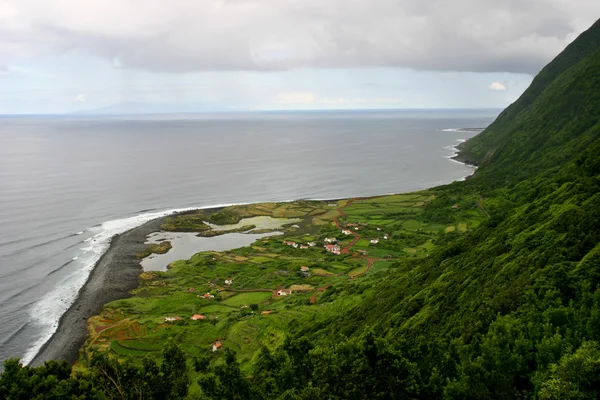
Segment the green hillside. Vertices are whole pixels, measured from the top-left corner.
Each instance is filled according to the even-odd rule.
[[[258,215],[302,218],[296,228],[286,230],[285,239],[318,241],[339,233],[340,226],[361,228],[340,243],[345,252],[338,258],[314,247],[302,254],[277,239],[266,239],[256,245],[222,254],[196,254],[191,260],[175,263],[169,272],[149,276],[133,298],[109,304],[96,320],[96,336],[87,345],[91,354],[100,341],[114,356],[98,353],[80,361],[88,364],[78,376],[68,378],[69,369],[52,364],[37,370],[19,367],[15,360],[8,362],[0,383],[0,398],[21,399],[41,388],[65,395],[95,395],[115,398],[178,398],[257,399],[386,399],[390,398],[459,399],[594,399],[600,395],[600,20],[571,44],[537,76],[522,97],[504,111],[489,128],[462,146],[461,158],[480,165],[471,179],[413,194],[344,200],[334,205],[314,202],[246,206],[226,209],[240,218]],[[215,298],[215,304],[201,303],[217,316],[200,328],[186,320],[165,328],[160,314],[165,308],[173,315],[181,311],[182,298],[189,314],[199,311],[190,304],[198,296],[181,290],[235,273],[240,268],[234,285]],[[288,287],[308,283],[314,292],[273,300],[262,294],[265,286]],[[392,238],[373,248],[366,239],[378,237],[381,226]],[[222,338],[225,351],[199,350],[218,338]],[[311,266],[311,276],[297,274],[304,265]],[[163,360],[157,364],[145,355],[150,352]],[[164,339],[167,344],[162,354],[155,344]],[[252,307],[236,308],[252,296]]]
[[[600,20],[571,44],[537,75],[530,86],[519,99],[504,110],[496,120],[481,134],[461,145],[460,159],[482,166],[477,176],[484,179],[497,180],[499,175],[514,174],[513,178],[529,177],[532,173],[559,168],[590,142],[594,140],[593,131],[599,117],[598,96],[598,52],[600,48]],[[587,133],[589,138],[581,137]]]

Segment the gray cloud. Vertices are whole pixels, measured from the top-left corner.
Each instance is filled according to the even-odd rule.
[[[0,64],[74,50],[92,53],[109,59],[115,66],[165,72],[217,71],[222,70],[282,70],[306,67],[323,68],[398,67],[437,71],[458,71],[535,73],[600,16],[600,3],[596,0],[319,0],[174,0],[170,1],[150,0],[8,0],[0,5]]]

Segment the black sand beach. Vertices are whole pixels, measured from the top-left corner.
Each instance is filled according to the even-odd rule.
[[[96,264],[84,286],[80,290],[77,299],[61,318],[57,330],[41,349],[31,362],[32,366],[42,365],[46,361],[51,360],[66,361],[72,364],[77,360],[79,350],[85,341],[87,334],[87,320],[100,312],[104,304],[116,300],[129,297],[131,291],[137,287],[139,276],[142,271],[139,259],[135,256],[146,248],[144,244],[148,235],[159,230],[164,217],[153,220],[113,238],[109,248]]]

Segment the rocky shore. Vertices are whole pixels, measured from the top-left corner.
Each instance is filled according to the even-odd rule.
[[[137,287],[139,276],[142,271],[139,258],[135,256],[146,248],[145,242],[148,235],[159,230],[164,217],[153,220],[113,238],[110,246],[106,253],[99,259],[85,284],[80,290],[76,300],[61,318],[57,330],[41,349],[31,362],[32,366],[42,365],[46,361],[51,360],[66,361],[73,364],[77,359],[79,350],[85,341],[87,334],[87,320],[100,312],[104,304],[120,299],[129,297],[131,291]]]

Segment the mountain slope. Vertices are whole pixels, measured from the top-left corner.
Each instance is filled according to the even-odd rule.
[[[492,217],[476,231],[460,237],[425,260],[397,264],[394,272],[373,277],[371,282],[349,284],[327,294],[331,302],[361,292],[364,301],[338,316],[300,325],[291,344],[271,357],[267,367],[259,364],[256,374],[267,381],[286,373],[305,375],[294,384],[281,384],[274,391],[256,382],[262,393],[296,393],[290,399],[312,395],[344,398],[353,393],[385,398],[393,386],[397,397],[446,398],[598,398],[600,392],[600,168],[600,23],[594,24],[538,75],[529,89],[486,130],[463,145],[463,157],[481,164],[473,179],[440,188],[448,196],[477,192]],[[350,365],[367,363],[362,372],[379,376],[375,381],[360,387]],[[299,357],[293,343],[311,343],[309,357]],[[289,366],[302,362],[310,373]]]
[[[460,159],[481,165],[482,170],[477,177],[490,177],[497,180],[499,175],[511,174],[513,178],[520,178],[532,172],[547,170],[553,170],[583,149],[593,138],[593,133],[600,118],[599,95],[597,90],[600,77],[597,71],[599,66],[598,55],[600,44],[600,21],[598,21],[569,46],[536,76],[531,85],[517,101],[511,105],[482,133],[462,145]],[[579,138],[587,133],[589,138]]]

